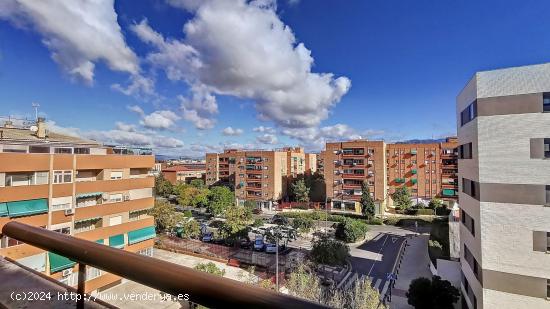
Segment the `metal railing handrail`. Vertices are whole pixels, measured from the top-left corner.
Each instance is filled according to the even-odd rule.
[[[326,308],[323,305],[280,293],[202,272],[176,264],[81,239],[18,222],[13,221],[3,225],[2,234],[39,248],[59,254],[79,263],[79,267],[92,266],[172,295],[189,294],[189,301],[213,308],[223,307],[264,308]],[[85,271],[79,270],[79,293],[84,294]]]

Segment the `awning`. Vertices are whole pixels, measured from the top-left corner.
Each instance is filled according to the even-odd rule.
[[[86,198],[91,197],[100,196],[104,193],[102,192],[90,192],[88,193],[77,194],[76,197],[77,198]]]
[[[416,169],[412,169],[411,172],[413,174],[417,174],[417,170]]]
[[[10,217],[14,217],[27,216],[36,214],[47,213],[48,211],[48,204],[47,199],[34,199],[36,200],[31,200],[11,202],[6,203],[8,212]]]
[[[100,239],[95,241],[97,242],[95,243],[104,244],[104,239]]]
[[[413,150],[415,149],[411,150],[411,154],[416,155],[417,154],[417,150]]]
[[[59,271],[73,267],[73,266],[77,263],[63,256],[50,252],[48,252],[50,267],[50,273],[58,272]]]
[[[3,217],[8,216],[8,212],[7,203],[0,203],[0,217]]]
[[[443,192],[442,192],[444,196],[454,196],[456,194],[455,191],[456,190],[448,189],[443,189]]]
[[[417,184],[418,180],[416,179],[411,179],[412,184]]]
[[[156,237],[155,228],[154,226],[149,226],[151,227],[147,227],[140,229],[128,232],[128,242],[130,245],[139,242],[147,240]]]
[[[120,235],[116,235],[109,237],[109,245],[110,247],[119,248],[124,248],[124,234],[118,234]]]

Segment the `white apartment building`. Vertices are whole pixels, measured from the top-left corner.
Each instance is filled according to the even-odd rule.
[[[476,73],[457,98],[457,109],[459,148],[459,199],[462,223],[460,228],[463,307],[468,308],[530,308],[550,308],[550,123],[550,63]]]

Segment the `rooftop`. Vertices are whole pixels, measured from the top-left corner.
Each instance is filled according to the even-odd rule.
[[[507,68],[488,71],[477,72],[473,79],[477,81],[477,97],[482,98],[514,95],[545,92],[550,92],[550,63],[540,64]]]
[[[204,170],[206,169],[206,165],[204,164],[185,164],[181,165],[178,165],[169,167],[162,170],[164,172],[176,172],[181,171],[200,170]]]
[[[23,144],[39,145],[44,144],[70,144],[89,145],[98,146],[101,144],[96,141],[88,140],[81,138],[52,132],[48,132],[45,138],[40,138],[31,130],[27,128],[7,127],[0,127],[0,143]]]

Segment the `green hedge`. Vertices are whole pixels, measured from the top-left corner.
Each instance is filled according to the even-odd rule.
[[[404,211],[404,213],[408,215],[435,215],[435,211],[432,209],[424,208],[420,208],[414,209],[416,208],[411,208]]]
[[[368,228],[365,222],[360,220],[346,218],[343,222],[338,223],[335,233],[336,238],[349,243],[356,242],[365,238],[365,235],[368,230]]]
[[[301,218],[315,220],[326,220],[339,223],[344,222],[347,218],[359,220],[371,225],[379,225],[383,224],[382,220],[377,218],[373,218],[369,220],[363,215],[353,214],[329,214],[327,219],[326,211],[309,211],[305,212],[295,211],[289,212],[283,212],[279,214],[283,216],[289,218]]]

